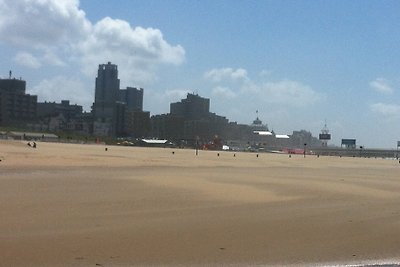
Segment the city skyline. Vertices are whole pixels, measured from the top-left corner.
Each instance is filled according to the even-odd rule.
[[[145,3],[138,1],[122,1],[116,3],[105,1],[21,1],[15,2],[0,0],[0,77],[7,78],[10,68],[16,77],[27,81],[27,93],[38,95],[38,101],[59,101],[66,99],[83,106],[88,112],[94,100],[94,82],[98,64],[112,62],[119,66],[121,87],[133,86],[145,89],[143,108],[154,114],[168,113],[170,103],[178,101],[188,93],[194,92],[211,99],[210,110],[238,123],[251,124],[256,114],[276,132],[287,133],[297,129],[310,130],[316,137],[326,121],[332,134],[333,144],[340,145],[341,138],[356,138],[358,144],[368,147],[394,148],[400,137],[399,57],[400,21],[397,15],[400,3],[393,1],[372,1],[356,2],[336,1],[292,2],[266,1],[239,2],[150,1]]]

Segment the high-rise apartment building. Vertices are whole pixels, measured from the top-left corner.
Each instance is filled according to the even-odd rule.
[[[28,122],[32,121],[36,118],[37,110],[37,95],[30,95],[25,93],[26,89],[26,82],[23,80],[18,80],[14,78],[11,78],[11,71],[9,79],[0,79],[0,126],[21,126]]]
[[[121,89],[119,92],[119,101],[124,102],[128,111],[143,111],[143,88],[137,89],[139,88],[129,87],[125,88],[127,89]]]
[[[109,137],[124,136],[145,136],[150,127],[150,112],[143,112],[143,96],[144,90],[141,88],[128,87],[125,89],[120,89],[120,81],[118,78],[118,70],[117,66],[109,62],[106,64],[100,64],[96,80],[95,91],[95,101],[92,107],[93,117],[93,134],[96,136],[105,136]]]
[[[186,99],[181,100],[180,102],[172,103],[170,105],[170,114],[178,116],[182,116],[186,119],[199,119],[210,116],[209,115],[210,103],[210,99],[201,97],[198,95],[188,93]]]
[[[93,108],[94,128],[93,130],[95,135],[106,136],[116,136],[118,127],[117,123],[118,113],[120,110],[116,104],[119,99],[119,93],[120,81],[118,78],[118,66],[109,62],[106,64],[100,64],[98,70],[95,86],[95,101],[92,108]]]
[[[219,136],[226,131],[228,124],[228,120],[224,117],[220,116],[210,112],[210,99],[202,97],[196,94],[187,94],[187,97],[179,102],[173,103],[170,104],[170,114],[166,114],[152,117],[152,136],[166,138],[176,141],[185,140],[194,143],[197,138],[203,141],[213,140],[215,136]]]

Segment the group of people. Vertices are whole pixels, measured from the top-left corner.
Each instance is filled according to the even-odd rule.
[[[33,148],[36,148],[37,146],[36,142],[32,141],[34,142],[28,142],[27,145]]]

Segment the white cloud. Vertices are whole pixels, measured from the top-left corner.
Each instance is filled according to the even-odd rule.
[[[18,64],[29,68],[36,69],[40,68],[43,64],[44,63],[46,63],[53,66],[65,66],[65,64],[56,54],[49,50],[39,58],[36,57],[30,53],[26,52],[18,52],[15,56],[13,60]]]
[[[87,20],[83,11],[79,9],[79,0],[24,0],[14,1],[0,0],[0,40],[18,46],[40,48],[44,48],[58,44],[61,42],[73,42],[86,34],[90,29],[90,22]]]
[[[92,88],[87,88],[83,82],[77,79],[61,76],[57,76],[51,79],[46,79],[42,80],[39,84],[33,87],[28,93],[38,95],[39,101],[54,101],[59,102],[62,100],[69,100],[72,104],[76,103],[80,105],[83,105],[86,110],[88,110],[93,101]]]
[[[157,29],[149,28],[145,29],[140,27],[132,28],[126,21],[120,20],[115,20],[107,17],[95,24],[91,33],[85,40],[79,43],[76,47],[83,65],[83,69],[86,74],[92,76],[98,63],[111,61],[119,65],[120,75],[121,81],[126,82],[136,82],[143,83],[151,81],[155,78],[154,73],[158,65],[163,64],[168,64],[179,65],[184,61],[185,51],[180,45],[174,46],[169,45],[163,38],[161,31]]]
[[[314,103],[321,99],[321,96],[314,91],[310,86],[303,84],[299,82],[287,80],[276,82],[268,82],[258,86],[258,94],[264,102],[271,103],[281,104],[289,106],[300,107],[305,107]]]
[[[224,98],[231,99],[236,97],[236,93],[232,91],[232,90],[227,87],[226,87],[219,86],[212,89],[212,94],[216,96],[220,96]]]
[[[164,38],[162,33],[159,29],[136,27],[132,27],[127,21],[106,17],[93,24],[87,19],[84,11],[80,9],[78,0],[24,0],[16,1],[0,0],[0,42],[32,50],[37,57],[43,59],[41,63],[58,66],[63,66],[68,62],[79,63],[83,72],[93,78],[95,76],[98,64],[102,64],[110,61],[119,65],[121,82],[129,84],[141,84],[155,80],[158,67],[162,65],[179,65],[185,60],[185,51],[181,45],[170,45]]]
[[[374,112],[388,117],[396,117],[400,116],[400,105],[391,104],[379,103],[375,103],[370,105],[370,109]]]
[[[44,61],[49,64],[55,66],[63,66],[67,65],[65,63],[57,54],[50,50],[47,50],[43,57],[43,61]]]
[[[36,57],[31,54],[27,52],[18,52],[16,56],[14,57],[14,61],[18,64],[29,68],[36,69],[42,66],[40,62]]]
[[[186,97],[189,92],[188,90],[180,89],[174,89],[172,90],[166,90],[162,96],[164,100],[166,99],[171,100],[168,102],[174,102],[179,101],[184,98],[186,98]]]
[[[309,86],[296,81],[285,80],[274,82],[261,82],[252,80],[248,76],[247,70],[242,68],[235,69],[231,68],[224,68],[220,69],[213,69],[206,72],[205,71],[204,78],[219,85],[212,89],[212,94],[226,97],[227,98],[239,98],[242,96],[252,100],[257,105],[262,105],[263,103],[276,104],[295,107],[306,107],[313,104],[322,99],[322,96],[315,91]]]
[[[213,82],[220,82],[225,80],[228,81],[244,81],[248,80],[247,73],[246,69],[239,68],[235,70],[236,69],[230,68],[222,68],[218,69],[213,69],[209,71],[208,71],[204,74],[204,78]]]
[[[369,84],[372,88],[378,92],[382,93],[386,93],[390,94],[394,92],[394,90],[391,86],[390,84],[386,79],[382,78],[378,78],[373,81],[372,80]]]

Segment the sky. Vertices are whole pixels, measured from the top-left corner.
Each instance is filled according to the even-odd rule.
[[[341,138],[357,138],[357,144],[369,148],[396,148],[400,133],[400,1],[340,0],[301,1],[243,0],[232,1],[218,0],[189,0],[151,1],[121,0],[117,1],[99,0],[0,0],[0,78],[7,78],[11,69],[13,77],[27,80],[27,93],[37,95],[39,101],[59,101],[67,99],[89,111],[94,100],[94,88],[98,65],[110,62],[118,65],[121,88],[129,86],[144,88],[144,109],[155,115],[169,112],[169,104],[185,97],[187,93],[195,93],[210,99],[210,111],[242,124],[250,124],[257,116],[278,134],[290,134],[295,130],[307,130],[317,137],[326,122],[332,136],[331,144],[340,146]]]

